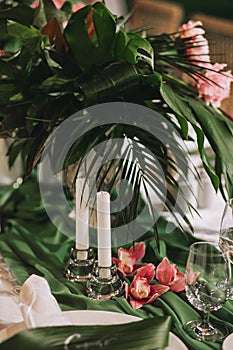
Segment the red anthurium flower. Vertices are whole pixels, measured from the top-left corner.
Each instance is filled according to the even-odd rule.
[[[169,260],[165,257],[162,261],[157,267],[156,272],[156,279],[161,283],[170,287],[171,291],[176,292],[180,292],[184,290],[185,288],[185,277],[183,273],[179,271],[176,265],[174,264],[170,264]]]
[[[141,243],[136,243],[128,250],[121,248],[118,249],[118,259],[114,258],[112,259],[115,264],[116,264],[118,269],[124,276],[129,275],[127,276],[133,275],[135,274],[138,268],[143,266],[146,264],[136,264],[136,261],[141,260],[145,253],[145,243],[143,242],[139,242]]]
[[[155,269],[153,264],[148,264],[138,269],[136,275],[133,280],[131,285],[125,284],[126,298],[130,298],[130,303],[134,309],[137,309],[143,306],[143,305],[151,303],[155,300],[161,295],[169,290],[169,286],[159,285],[150,285],[149,283],[153,278],[155,274]]]

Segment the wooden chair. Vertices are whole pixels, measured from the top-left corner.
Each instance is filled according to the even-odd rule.
[[[227,63],[228,67],[233,71],[233,21],[226,20],[224,19],[206,15],[201,13],[197,13],[192,16],[192,20],[198,20],[202,21],[204,30],[206,31],[206,37],[209,41],[210,55],[213,62],[223,63]],[[233,115],[233,85],[232,83],[231,94],[230,98],[223,101],[221,106],[223,110]]]
[[[129,28],[136,30],[140,30],[142,29],[146,30],[148,34],[154,34],[171,33],[177,31],[178,28],[182,21],[184,12],[182,7],[180,5],[170,2],[166,2],[154,0],[132,0],[131,3],[132,11],[132,15],[129,22]]]

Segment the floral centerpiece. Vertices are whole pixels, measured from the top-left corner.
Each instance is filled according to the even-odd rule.
[[[4,2],[0,6],[0,17],[4,24],[4,31],[1,35],[0,68],[0,137],[11,137],[14,141],[9,150],[11,165],[20,151],[26,159],[26,176],[28,176],[39,161],[48,139],[54,129],[72,114],[97,104],[115,101],[126,101],[147,107],[155,111],[173,125],[182,139],[197,143],[203,165],[215,189],[219,188],[225,197],[232,195],[233,173],[233,159],[231,154],[233,123],[232,118],[220,109],[221,101],[229,95],[231,82],[233,78],[230,71],[223,64],[213,63],[209,55],[208,43],[204,36],[204,30],[200,22],[189,22],[180,27],[176,33],[157,35],[146,35],[144,31],[138,32],[127,31],[124,25],[124,20],[111,13],[101,0],[91,5],[82,6],[76,1],[65,1],[39,0],[41,1]],[[92,147],[106,140],[117,138],[127,140],[127,147],[133,155],[133,165],[118,159],[116,150],[114,161],[108,163],[98,172],[99,188],[108,178],[107,189],[111,192],[120,176],[128,178],[134,190],[133,204],[129,212],[132,217],[139,209],[140,189],[143,185],[149,200],[148,184],[159,193],[159,186],[166,186],[168,191],[165,205],[170,212],[175,204],[178,187],[177,174],[185,179],[186,175],[172,155],[166,144],[161,144],[160,140],[135,125],[111,124],[97,126],[88,114],[89,121],[94,127],[86,134],[80,137],[63,165],[66,170],[73,164],[83,159]],[[142,147],[135,147],[128,140],[133,140],[150,150],[156,157],[166,177],[166,185],[162,183],[157,169],[145,161],[149,159],[142,152]],[[204,148],[204,140],[207,139],[212,149],[211,158]],[[176,143],[175,135],[166,135]],[[77,129],[83,121],[82,117],[77,123]],[[190,135],[191,127],[195,133]]]

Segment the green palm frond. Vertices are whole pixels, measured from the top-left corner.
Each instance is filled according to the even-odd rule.
[[[186,150],[181,147],[177,141],[177,136],[170,134],[167,138],[166,127],[167,120],[162,118],[159,124],[155,119],[155,124],[152,128],[152,134],[147,130],[148,126],[145,125],[145,129],[138,126],[135,119],[135,125],[119,124],[102,125],[99,127],[94,127],[97,119],[89,113],[89,124],[94,125],[90,132],[86,133],[76,141],[70,150],[67,156],[64,164],[65,176],[69,176],[68,168],[75,163],[77,164],[74,178],[84,176],[85,170],[85,177],[93,179],[93,184],[96,184],[97,188],[91,187],[90,191],[97,191],[106,190],[114,197],[119,191],[119,184],[122,180],[126,186],[124,192],[121,192],[122,203],[128,203],[125,207],[116,208],[117,215],[114,215],[113,221],[116,226],[132,221],[141,211],[146,205],[148,214],[152,217],[151,222],[156,223],[158,214],[150,197],[156,196],[162,209],[166,209],[172,213],[176,202],[176,197],[179,190],[179,186],[174,175],[186,182],[187,171]],[[153,127],[160,136],[166,138],[168,146],[167,146],[153,134]],[[187,224],[191,227],[190,223],[180,207],[177,206],[176,210],[183,217]],[[175,159],[167,155],[170,150],[176,155]],[[154,230],[158,242],[158,235],[156,229],[156,225],[154,225]],[[130,204],[125,196],[131,195],[131,199]],[[179,224],[178,216],[174,215]],[[81,126],[79,122],[79,131]],[[64,155],[60,155],[61,159]]]

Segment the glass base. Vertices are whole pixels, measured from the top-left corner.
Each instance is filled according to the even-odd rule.
[[[92,249],[93,248],[90,248],[86,250],[78,250],[72,247],[71,252],[71,256],[64,272],[64,276],[68,279],[74,282],[85,282],[89,279],[91,278],[94,261],[94,253]]]
[[[117,269],[115,263],[110,267],[100,267],[97,265],[94,267],[92,276],[87,282],[86,289],[86,293],[89,298],[99,300],[108,300],[115,296],[119,297],[124,294],[124,287],[122,282],[117,273]]]
[[[211,324],[209,323],[205,323],[205,327],[203,327],[203,325],[202,321],[198,320],[194,320],[186,323],[183,328],[191,337],[200,341],[215,341],[224,339],[228,334],[228,330],[220,330],[216,328]]]
[[[229,295],[229,299],[228,297],[229,300],[233,300],[233,288],[231,287]]]

